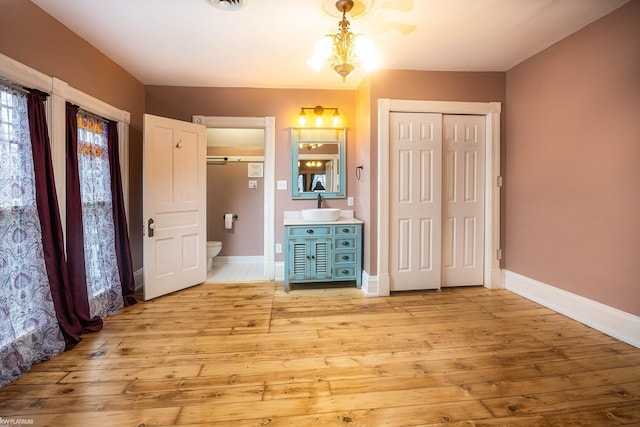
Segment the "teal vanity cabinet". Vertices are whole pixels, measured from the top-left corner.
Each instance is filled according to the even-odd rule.
[[[362,224],[359,220],[342,218],[330,223],[300,223],[303,221],[290,221],[290,226],[285,218],[285,291],[288,292],[290,283],[297,283],[301,284],[319,282],[355,281],[357,287],[361,288],[362,266]]]

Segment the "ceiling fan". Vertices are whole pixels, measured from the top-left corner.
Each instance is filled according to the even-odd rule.
[[[206,0],[210,3],[215,7],[221,10],[228,11],[233,11],[238,10],[245,6],[246,2],[245,0]]]
[[[350,17],[355,21],[361,18],[360,26],[373,40],[386,33],[397,32],[403,35],[407,35],[415,31],[416,26],[409,23],[401,22],[398,19],[409,17],[414,8],[414,0],[353,0],[353,6],[349,13]],[[341,14],[336,12],[335,0],[322,0],[322,7],[325,13],[333,17],[340,17]]]

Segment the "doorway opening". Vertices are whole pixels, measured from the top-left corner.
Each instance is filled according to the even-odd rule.
[[[258,188],[263,195],[261,209],[256,209],[262,214],[262,255],[236,256],[226,256],[222,253],[224,262],[214,262],[214,269],[208,272],[207,282],[275,280],[275,248],[274,244],[275,234],[275,194],[274,190],[275,170],[275,117],[234,117],[212,116],[193,116],[193,122],[206,125],[207,130],[228,131],[259,130],[257,134],[262,135],[264,148],[261,155],[254,154],[224,155],[222,151],[211,156],[210,168],[219,168],[233,163],[236,168],[240,167],[244,172],[244,187],[258,194]],[[226,223],[224,218],[225,214],[238,215],[234,222],[239,228],[243,217],[247,226],[250,221],[255,223],[260,216],[256,216],[254,212],[228,212],[224,205],[218,208],[225,212],[213,218],[208,214],[208,221],[215,221],[217,227]],[[241,198],[242,194],[232,191],[226,196],[232,198]],[[232,253],[233,240],[229,240],[229,249],[228,253]],[[224,232],[233,233],[233,224]],[[255,137],[256,132],[248,132]],[[224,239],[221,246],[224,252]],[[236,246],[239,244],[236,238]]]

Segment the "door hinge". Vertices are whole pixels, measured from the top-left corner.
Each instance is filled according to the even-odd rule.
[[[496,252],[496,257],[498,260],[502,260],[502,249],[497,249]]]
[[[501,176],[497,176],[497,184],[496,182],[497,187],[502,187],[503,185],[503,177]]]

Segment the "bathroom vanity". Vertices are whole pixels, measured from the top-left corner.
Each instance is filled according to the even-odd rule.
[[[332,220],[320,219],[316,221],[309,221],[304,219],[300,211],[285,211],[284,215],[285,237],[284,243],[285,255],[285,291],[289,293],[290,283],[303,284],[307,283],[349,281],[355,281],[357,287],[361,288],[362,266],[362,221],[353,218],[353,211],[341,211],[339,218]]]

